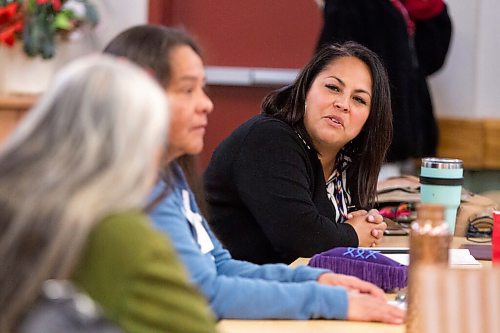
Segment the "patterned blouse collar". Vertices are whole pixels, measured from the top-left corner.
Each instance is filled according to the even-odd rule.
[[[354,206],[351,206],[351,198],[347,188],[346,171],[351,162],[351,158],[347,156],[341,151],[337,154],[335,168],[326,183],[326,190],[328,198],[332,203],[335,209],[336,223],[346,222],[348,211]],[[299,138],[308,150],[312,150],[309,144],[303,138],[298,131],[295,131]]]
[[[351,204],[351,197],[347,187],[346,171],[351,161],[351,159],[343,154],[339,153],[336,160],[336,166],[334,170],[326,183],[326,189],[327,195],[334,207],[336,215],[336,223],[344,222],[347,218],[347,215],[352,207]]]

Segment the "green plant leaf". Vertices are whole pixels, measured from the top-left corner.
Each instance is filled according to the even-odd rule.
[[[56,29],[70,30],[74,28],[74,25],[70,19],[70,18],[65,12],[61,12],[56,15],[53,23],[53,27]]]

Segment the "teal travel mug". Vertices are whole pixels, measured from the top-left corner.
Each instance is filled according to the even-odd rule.
[[[420,178],[421,188],[421,203],[427,203],[440,204],[445,206],[445,221],[449,226],[451,234],[454,235],[457,211],[460,204],[462,184],[463,184],[463,161],[458,159],[436,158],[422,158]]]

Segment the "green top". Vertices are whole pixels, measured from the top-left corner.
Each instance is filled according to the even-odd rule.
[[[169,239],[153,230],[146,216],[141,213],[136,212],[110,216],[97,225],[90,235],[87,246],[84,250],[81,261],[72,279],[95,300],[103,309],[107,317],[119,325],[124,331],[145,333],[150,332],[215,332],[215,323],[206,302],[188,282],[186,272],[178,259]]]

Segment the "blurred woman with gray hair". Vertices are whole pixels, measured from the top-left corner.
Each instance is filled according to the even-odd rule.
[[[0,152],[0,269],[0,332],[18,331],[29,310],[40,298],[45,281],[49,279],[69,279],[90,296],[102,309],[105,316],[127,332],[163,331],[168,332],[212,332],[216,329],[204,300],[187,282],[186,275],[169,241],[153,230],[141,209],[157,175],[165,142],[169,111],[163,91],[145,72],[127,61],[105,56],[94,56],[74,62],[60,72],[51,86],[3,146]]]

